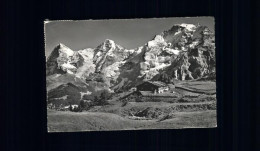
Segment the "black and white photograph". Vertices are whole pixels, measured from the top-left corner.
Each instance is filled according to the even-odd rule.
[[[39,1],[3,0],[0,4],[0,14],[1,18],[0,31],[1,42],[0,46],[1,60],[0,97],[1,107],[0,111],[1,131],[0,151],[104,151],[144,151],[148,150],[165,151],[260,151],[260,114],[259,87],[260,67],[259,54],[260,47],[259,42],[260,12],[258,8],[260,1],[233,0],[229,1],[223,0],[183,0],[179,1],[167,0],[142,1],[138,0],[71,0]]]
[[[215,28],[214,17],[190,17],[131,19],[84,20],[44,20],[46,69],[47,115],[47,132],[107,131],[126,130],[204,128],[212,128],[217,127],[216,73],[215,40]]]

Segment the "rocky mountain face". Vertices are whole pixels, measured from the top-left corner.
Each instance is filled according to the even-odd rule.
[[[156,35],[152,40],[147,42],[144,46],[129,50],[117,44],[112,40],[107,39],[101,44],[95,48],[89,48],[82,50],[74,51],[62,44],[56,46],[48,58],[46,63],[47,87],[51,84],[54,89],[53,83],[59,81],[58,84],[65,84],[69,82],[77,85],[78,81],[80,81],[87,85],[95,83],[97,85],[110,91],[117,91],[131,88],[145,80],[159,80],[166,75],[169,79],[184,80],[199,79],[215,72],[215,38],[214,33],[209,30],[206,26],[195,25],[191,24],[175,24],[171,29],[164,31],[160,34]]]
[[[85,59],[84,57],[83,59],[84,54],[82,54],[82,51],[74,51],[69,48],[63,44],[59,44],[58,46],[54,48],[54,49],[50,55],[47,60],[46,67],[47,65],[46,72],[47,76],[58,73],[63,74],[65,73],[74,74],[77,72],[78,67],[82,66]]]

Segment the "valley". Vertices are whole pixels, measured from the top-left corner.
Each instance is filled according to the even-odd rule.
[[[217,105],[215,94],[211,95],[191,92],[184,89],[175,88],[175,90],[180,96],[176,98],[166,99],[163,97],[159,97],[157,101],[151,100],[137,102],[135,98],[126,100],[133,92],[130,91],[117,94],[110,98],[107,105],[95,105],[87,109],[80,112],[62,111],[58,111],[54,109],[47,109],[48,119],[48,129],[50,132],[73,131],[78,131],[123,130],[150,129],[184,128],[207,127],[217,127],[216,114]],[[202,88],[201,84],[197,89],[203,90],[207,87],[207,91],[212,91],[216,90],[214,83],[207,81],[208,85],[203,82],[194,82],[193,86],[190,81],[188,86],[195,87],[200,84],[199,83],[204,85]],[[188,83],[181,82],[182,86]]]

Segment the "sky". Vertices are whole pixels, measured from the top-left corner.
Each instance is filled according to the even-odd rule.
[[[150,40],[156,35],[162,32],[171,28],[175,24],[187,23],[188,24],[198,24],[207,26],[210,30],[214,32],[214,17],[193,17],[187,18],[182,17],[180,18],[160,18],[138,19],[123,19],[101,20],[92,20],[70,21],[51,21],[45,22],[45,49],[46,57],[48,57],[52,50],[60,43],[64,44],[70,48],[75,51],[87,48],[95,48],[107,39],[111,39],[117,44],[127,49],[133,49],[142,46]]]

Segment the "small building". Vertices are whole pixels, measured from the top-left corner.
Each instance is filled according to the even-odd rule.
[[[151,91],[135,91],[131,93],[130,94],[125,96],[126,97],[121,98],[122,102],[158,102],[162,101],[171,102],[176,101],[176,97],[177,98],[181,95],[178,93],[174,93],[167,91],[169,92],[159,93],[155,93]]]
[[[150,91],[156,94],[157,93],[161,93],[165,92],[169,90],[169,87],[164,83],[160,81],[148,81],[144,82],[136,87],[137,89],[137,91]]]

